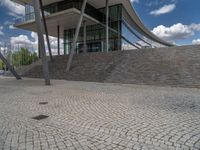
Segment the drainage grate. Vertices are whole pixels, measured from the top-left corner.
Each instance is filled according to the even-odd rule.
[[[49,117],[50,116],[43,115],[39,115],[34,117],[31,119],[40,120],[45,119]]]
[[[47,105],[49,103],[47,102],[41,102],[38,104],[43,105]]]

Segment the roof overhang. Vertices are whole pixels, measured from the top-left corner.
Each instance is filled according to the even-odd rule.
[[[159,38],[155,35],[146,27],[144,25],[138,16],[133,7],[130,1],[131,0],[109,0],[109,5],[123,4],[124,7],[134,22],[135,22],[138,32],[142,33],[145,36],[152,40],[164,45],[169,46],[173,46],[173,44],[167,42]],[[95,7],[96,8],[100,8],[105,7],[105,0],[88,0],[88,3]],[[32,0],[13,0],[11,1],[17,2],[21,4],[31,4]],[[62,1],[63,0],[43,0],[43,4],[46,5],[50,4],[50,3]]]
[[[100,8],[105,7],[105,0],[88,0],[88,4],[89,3],[96,8]],[[112,5],[121,4],[125,4],[130,0],[109,0],[109,4]],[[18,3],[22,5],[31,4],[32,2],[32,0],[11,0],[14,2]],[[47,5],[53,3],[61,1],[64,1],[62,0],[41,0],[43,1],[43,5]]]
[[[61,31],[66,29],[70,29],[74,28],[77,24],[78,20],[80,16],[80,11],[74,8],[59,12],[46,17],[46,21],[49,34],[51,36],[57,37],[58,36],[57,29],[58,24],[59,26]],[[33,20],[31,21],[16,25],[15,27],[31,31],[37,32],[36,25],[35,21]],[[91,17],[85,14],[84,16],[84,20],[85,20],[87,25],[90,25],[99,23],[98,21]],[[60,37],[63,38],[63,34],[64,33],[60,34]]]

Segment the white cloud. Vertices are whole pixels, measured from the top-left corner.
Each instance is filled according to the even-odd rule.
[[[131,0],[132,3],[139,3],[139,0]]]
[[[190,27],[192,30],[200,31],[200,24],[191,24]]]
[[[20,16],[24,16],[25,14],[25,10],[24,6],[20,5],[19,5],[15,3],[10,0],[1,0],[0,3],[0,5],[5,7],[9,10],[8,14],[12,16],[19,17]]]
[[[122,43],[122,50],[129,50],[138,49],[136,47],[130,44],[126,43]]]
[[[26,35],[20,35],[16,37],[11,37],[10,41],[12,46],[14,50],[18,50],[19,47],[25,47],[31,49],[36,52],[38,52],[38,37],[36,33],[32,32],[31,35],[30,35],[32,39],[31,39]],[[53,55],[56,55],[57,53],[57,38],[53,37],[49,37],[50,42],[51,46],[51,48]],[[63,40],[62,39],[60,40],[61,54],[63,51]],[[47,44],[46,40],[45,41],[46,51],[48,54]],[[44,38],[46,39],[45,36]]]
[[[196,39],[192,41],[192,44],[196,45],[200,45],[200,39]]]
[[[53,55],[57,55],[57,44],[58,46],[57,42],[57,38],[49,36],[49,39],[51,47],[52,53]],[[36,33],[34,31],[33,33],[32,31],[31,36],[34,40],[35,41],[34,44],[36,47],[37,50],[38,42],[38,37]],[[64,48],[62,42],[63,44],[63,39],[60,39],[60,46],[61,54],[63,52],[64,54]],[[44,37],[45,41],[46,51],[48,53],[47,45],[46,38],[47,37]]]
[[[34,41],[29,40],[28,36],[26,35],[20,35],[16,37],[11,37],[10,42],[11,40],[11,44],[15,45],[13,44],[21,44],[19,45],[26,44],[24,45],[28,44],[26,45],[33,44],[34,44]]]
[[[3,31],[1,30],[3,30],[3,26],[0,26],[0,35],[4,35]]]
[[[4,25],[7,25],[5,26],[13,24],[13,22],[7,20],[7,21],[4,22]]]
[[[8,47],[0,47],[0,51],[4,53],[6,53],[8,51]],[[1,44],[0,43],[0,45],[1,45]],[[4,54],[3,53],[3,55],[4,55]]]
[[[11,30],[16,29],[13,25],[9,25],[9,29],[13,29]]]
[[[168,4],[170,5],[165,5],[162,7],[156,10],[151,11],[150,14],[153,15],[157,16],[160,15],[172,12],[176,7],[176,5],[174,4]]]
[[[153,33],[159,37],[165,40],[171,41],[181,39],[186,39],[194,35],[196,33],[194,32],[200,31],[200,24],[183,25],[182,23],[178,23],[176,24],[175,24],[169,27],[163,26],[165,25],[160,25],[156,27],[152,30]]]

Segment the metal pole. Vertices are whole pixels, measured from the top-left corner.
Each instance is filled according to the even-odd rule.
[[[53,61],[52,53],[49,39],[48,31],[46,21],[45,14],[44,13],[42,0],[39,0],[40,4],[40,7],[43,21],[45,31],[47,44],[50,58],[51,61]]]
[[[87,30],[86,21],[83,22],[83,27],[84,41],[84,53],[87,53],[87,46],[86,42],[87,38]]]
[[[57,34],[58,38],[57,40],[59,41],[57,41],[58,45],[58,55],[60,55],[60,26],[58,24],[57,28],[57,32],[58,36]]]
[[[106,52],[110,51],[109,50],[109,0],[106,0]]]
[[[121,36],[122,31],[121,24],[122,24],[120,20],[118,23],[118,43],[117,41],[118,45],[118,50],[117,48],[118,51],[121,50],[121,45],[122,41]]]
[[[17,73],[14,68],[14,67],[10,65],[10,64],[2,54],[0,51],[0,58],[8,68],[11,72],[16,78],[18,80],[22,79],[21,78]]]
[[[73,58],[74,53],[76,48],[76,44],[78,37],[79,33],[83,18],[87,2],[87,0],[84,0],[82,6],[80,17],[76,28],[75,35],[73,41],[72,49],[71,49],[67,65],[66,72],[69,72],[70,70],[71,65]]]
[[[37,31],[39,39],[39,41],[38,41],[40,45],[41,54],[43,67],[43,72],[45,80],[45,84],[48,85],[50,85],[49,68],[48,70],[48,61],[46,56],[45,45],[43,34],[44,34],[44,27],[41,18],[40,5],[38,0],[32,0],[33,5],[34,9],[36,23]]]

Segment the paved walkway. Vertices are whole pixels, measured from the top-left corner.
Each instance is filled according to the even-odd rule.
[[[25,79],[21,81],[17,81],[11,78],[0,78],[0,149],[6,150],[11,149],[16,150],[33,149],[38,150],[42,149],[51,150],[63,149],[76,150],[94,150],[135,149],[150,149],[154,150],[187,149],[196,150],[200,149],[200,89],[189,89],[162,87],[110,84],[61,81],[52,81],[53,85],[49,87],[43,86],[43,80]],[[39,115],[45,115],[50,117],[40,120],[31,119]],[[40,102],[48,102],[48,104],[39,105]]]

